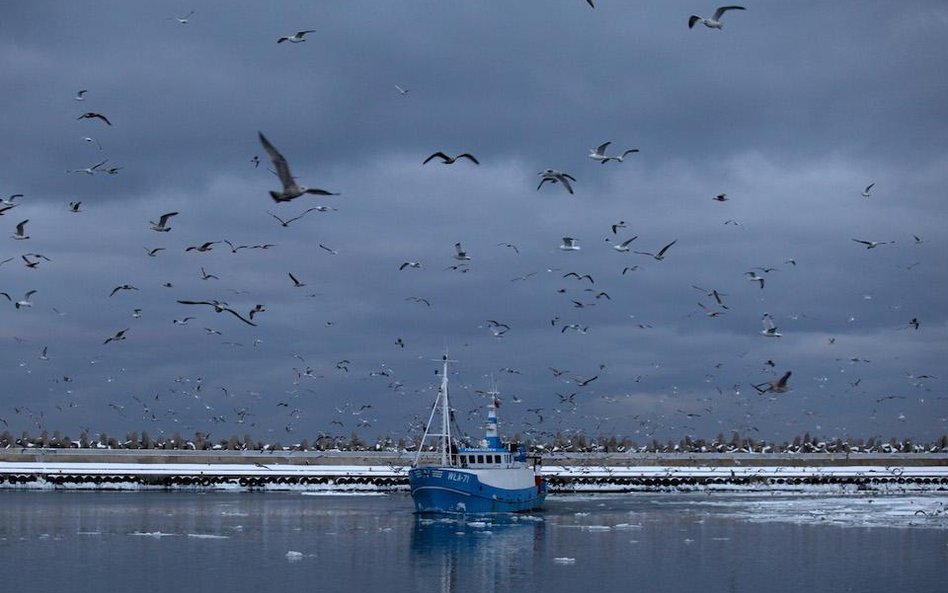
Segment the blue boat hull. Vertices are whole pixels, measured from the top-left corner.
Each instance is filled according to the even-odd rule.
[[[456,513],[479,514],[484,513],[514,513],[538,510],[542,507],[546,494],[546,484],[536,477],[533,484],[515,488],[502,488],[483,483],[476,473],[446,468],[421,467],[410,470],[409,479],[412,496],[417,512]]]

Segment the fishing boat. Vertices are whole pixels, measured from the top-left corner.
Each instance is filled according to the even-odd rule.
[[[498,434],[497,410],[501,404],[496,390],[491,390],[484,438],[478,447],[460,447],[452,435],[452,414],[448,394],[448,363],[453,362],[444,355],[439,392],[431,412],[422,441],[409,473],[409,482],[413,501],[418,512],[451,513],[508,513],[538,510],[542,507],[547,491],[547,485],[539,473],[539,457],[528,457],[522,444],[504,446]],[[437,441],[437,447],[429,447],[428,442]]]

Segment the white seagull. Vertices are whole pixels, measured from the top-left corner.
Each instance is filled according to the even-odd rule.
[[[407,96],[410,91],[410,89],[400,87],[397,83],[394,85],[399,94],[403,96]]]
[[[875,183],[870,183],[861,194],[861,196],[867,198],[871,196],[871,189],[874,187]]]
[[[152,226],[151,228],[156,231],[161,232],[168,232],[172,229],[166,225],[169,219],[174,216],[178,215],[178,211],[162,214],[158,222],[153,221],[149,221]]]
[[[458,260],[466,261],[472,259],[463,248],[460,242],[456,242],[455,245],[456,253],[453,257]]]
[[[782,337],[782,334],[778,332],[772,317],[769,313],[764,313],[762,319],[763,330],[760,333],[766,337],[773,337],[778,338]]]
[[[299,31],[292,35],[280,37],[276,43],[282,43],[286,41],[293,43],[297,43],[304,42],[305,40],[304,36],[309,33],[315,32],[315,30],[302,30],[304,31]]]
[[[74,98],[75,101],[83,101],[85,100],[85,96],[83,96],[87,93],[87,89],[80,89],[82,90],[78,90]]]
[[[630,251],[630,245],[633,241],[637,239],[637,236],[633,236],[632,238],[628,239],[617,245],[613,245],[613,248],[617,251],[622,252],[626,252]]]
[[[542,178],[537,188],[538,192],[544,183],[548,181],[552,183],[561,182],[570,195],[574,193],[569,181],[577,181],[570,175],[557,170],[547,169],[537,174]]]
[[[745,10],[745,8],[741,6],[721,6],[723,7],[718,7],[711,18],[707,18],[697,15],[691,15],[688,24],[689,28],[693,28],[696,23],[700,22],[709,28],[722,29],[723,25],[721,19],[724,13],[729,10]]]
[[[25,307],[32,307],[32,301],[31,303],[30,298],[37,290],[30,290],[24,294],[23,299],[15,302],[14,304],[17,309]]]
[[[314,188],[308,188],[297,184],[289,168],[287,161],[283,156],[266,138],[262,133],[258,132],[260,141],[271,160],[278,176],[283,186],[282,192],[271,191],[269,192],[272,199],[276,202],[288,202],[305,194],[322,195],[339,195],[322,189]]]
[[[180,24],[185,24],[189,23],[189,18],[196,12],[193,10],[183,17],[176,17],[178,16],[172,17]]]
[[[750,271],[744,273],[747,280],[752,281],[759,282],[759,286],[762,290],[764,288],[765,278],[756,274],[756,272]]]
[[[852,241],[865,245],[867,249],[872,249],[880,245],[889,244],[891,242],[879,241],[869,241],[857,239],[853,238]]]
[[[570,237],[563,237],[562,239],[563,243],[559,247],[560,250],[567,251],[577,251],[582,248],[577,244],[577,239]]]
[[[623,162],[624,157],[630,154],[639,152],[639,149],[626,149],[621,155],[613,156],[606,155],[605,152],[611,143],[611,141],[599,145],[596,149],[591,149],[588,158],[599,161],[602,165],[612,160],[619,162]]]
[[[85,173],[89,175],[93,175],[98,172],[97,169],[101,166],[107,163],[109,159],[107,159],[94,165],[83,169],[75,169],[65,171],[68,173]]]

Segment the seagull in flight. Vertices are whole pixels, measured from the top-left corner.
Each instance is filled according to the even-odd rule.
[[[209,241],[199,245],[191,246],[187,247],[185,251],[191,251],[206,252],[212,250],[212,246],[215,244],[220,243],[220,241]]]
[[[23,299],[14,302],[15,308],[32,307],[32,303],[29,298],[38,291],[34,289],[25,293]],[[0,295],[5,296],[7,299],[12,301],[11,297],[6,292],[0,292]]]
[[[662,261],[665,257],[667,250],[673,246],[677,241],[677,239],[666,245],[656,254],[648,252],[635,251],[634,253],[638,254],[647,255],[652,257],[658,261]]]
[[[704,293],[709,297],[714,298],[718,305],[725,309],[729,309],[723,302],[721,298],[723,296],[728,296],[725,294],[720,292],[715,289],[705,289],[696,285],[692,285],[692,287]]]
[[[103,344],[108,344],[108,342],[125,340],[126,338],[125,334],[128,330],[128,328],[118,331],[112,336],[111,336],[104,341]]]
[[[394,85],[399,94],[403,96],[407,96],[411,89],[403,88],[397,84],[396,84]]]
[[[85,99],[85,94],[89,91],[86,89],[80,89],[82,90],[78,90],[74,98],[75,101],[84,101]]]
[[[305,194],[322,195],[339,195],[322,189],[314,188],[309,188],[298,185],[290,171],[287,161],[283,156],[267,139],[262,133],[258,132],[260,141],[272,162],[283,187],[282,192],[270,191],[270,195],[275,202],[288,202]]]
[[[577,181],[571,175],[552,169],[547,169],[537,174],[541,176],[541,180],[537,188],[538,192],[544,183],[548,181],[554,184],[558,182],[563,184],[564,188],[571,194],[574,193],[569,181]]]
[[[244,317],[236,311],[228,307],[226,303],[220,302],[215,300],[207,301],[176,300],[179,303],[189,305],[208,305],[214,308],[217,313],[226,312],[230,313],[245,323],[254,326],[258,325]]]
[[[782,334],[778,332],[773,319],[769,313],[764,313],[762,319],[763,330],[760,333],[766,337],[773,337],[778,338],[782,337]]]
[[[25,225],[30,221],[27,219],[17,223],[15,233],[10,237],[16,240],[23,240],[28,239],[31,237],[25,234]]]
[[[458,260],[466,261],[472,259],[463,248],[460,242],[456,242],[455,245],[456,254],[453,257]]]
[[[777,393],[784,393],[790,390],[787,384],[788,380],[792,373],[791,371],[787,371],[781,378],[764,383],[758,384],[752,386],[761,394],[770,392]]]
[[[99,119],[105,122],[107,125],[112,126],[111,122],[103,115],[99,113],[93,112],[87,112],[77,117],[77,119]]]
[[[292,35],[280,37],[277,42],[278,44],[283,42],[288,41],[292,43],[297,43],[304,42],[305,40],[304,36],[309,33],[315,32],[315,30],[302,30],[304,31],[299,31]]]
[[[97,169],[108,162],[109,159],[107,159],[94,165],[83,169],[74,169],[65,171],[68,173],[85,173],[89,175],[93,175],[98,172]]]
[[[305,283],[299,281],[292,273],[288,273],[289,277],[294,284],[294,287],[298,288],[306,286],[305,285]]]
[[[172,17],[180,24],[188,24],[189,22],[189,18],[196,12],[193,10],[183,17],[176,17],[178,16]]]
[[[124,284],[115,287],[108,296],[111,297],[119,291],[122,290],[139,290],[138,288],[133,286],[129,284]]]
[[[706,18],[699,15],[690,15],[688,23],[689,29],[694,27],[696,23],[700,22],[709,28],[722,29],[723,25],[721,19],[725,12],[731,10],[745,10],[745,8],[741,6],[723,6],[717,8],[712,17]]]
[[[880,245],[890,244],[890,242],[881,241],[883,242],[861,240],[853,238],[852,241],[865,245],[867,249],[872,249]]]
[[[151,228],[156,231],[161,232],[169,232],[171,229],[171,227],[166,226],[169,219],[174,216],[178,215],[178,211],[162,214],[158,222],[149,221],[152,226]]]
[[[756,274],[756,272],[750,271],[745,272],[745,277],[750,281],[754,281],[759,282],[759,286],[762,290],[764,288],[765,278]]]
[[[426,164],[430,161],[435,158],[441,159],[443,164],[447,165],[454,164],[458,159],[465,158],[477,165],[479,165],[479,161],[474,156],[469,153],[462,153],[452,157],[449,156],[443,152],[439,151],[427,157],[422,164]]]
[[[612,246],[617,251],[622,252],[626,252],[630,251],[630,245],[633,241],[637,239],[637,235],[631,238],[626,240],[619,244]]]
[[[304,217],[308,213],[318,209],[315,207],[306,210],[299,215],[285,220],[275,214],[271,212],[267,211],[268,214],[280,222],[281,226],[286,227],[291,223]]]
[[[559,247],[560,250],[567,251],[577,251],[582,248],[577,244],[577,239],[570,237],[562,237],[562,243]]]
[[[587,158],[599,161],[601,164],[605,164],[611,160],[618,162],[623,162],[624,158],[629,154],[640,152],[639,149],[626,149],[621,155],[611,156],[606,155],[605,152],[611,143],[611,140],[600,145],[594,149],[590,149],[590,153]]]
[[[861,192],[861,196],[867,198],[871,196],[871,191],[875,184],[876,183],[871,183]]]

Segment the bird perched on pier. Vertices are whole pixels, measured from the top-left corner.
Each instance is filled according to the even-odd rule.
[[[741,6],[719,6],[710,19],[697,15],[690,15],[688,23],[689,29],[694,27],[694,25],[700,22],[709,28],[722,29],[723,25],[721,19],[725,12],[731,10],[745,10],[745,8]]]
[[[265,150],[273,163],[275,171],[283,186],[283,190],[279,192],[273,191],[268,192],[275,202],[288,202],[305,194],[320,195],[337,195],[339,194],[316,188],[308,188],[297,184],[290,170],[287,162],[285,158],[267,139],[262,133],[258,132],[259,139]]]

